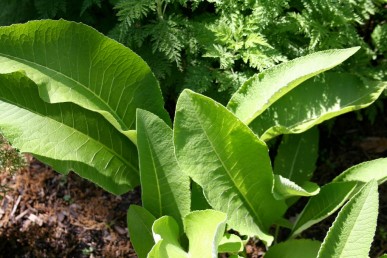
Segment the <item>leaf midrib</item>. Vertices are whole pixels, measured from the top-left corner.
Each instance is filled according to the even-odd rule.
[[[195,111],[196,119],[197,121],[205,135],[212,148],[213,149],[215,154],[218,158],[226,172],[230,180],[233,184],[233,188],[234,188],[238,191],[236,191],[241,200],[245,200],[248,205],[247,208],[247,209],[251,212],[249,213],[254,215],[253,217],[258,221],[260,226],[264,225],[263,224],[261,220],[254,211],[253,205],[248,201],[240,191],[238,187],[237,188],[236,183],[231,176],[231,174],[227,167],[224,163],[213,144],[208,135],[204,127],[199,118],[199,114],[196,112]]]
[[[351,227],[351,231],[352,233],[352,229],[358,224],[357,222],[359,218],[362,213],[364,206],[364,205],[368,203],[367,201],[372,193],[371,194],[371,189],[367,189],[368,191],[368,192],[362,201],[362,203],[361,208],[357,214],[355,219],[352,221],[354,221]],[[350,237],[351,233],[345,239],[343,246],[343,247],[340,251],[340,256],[346,248],[344,248],[348,245],[348,241]],[[348,216],[350,216],[350,212],[348,212]],[[347,223],[346,221],[345,223]],[[353,210],[353,207],[352,208]]]
[[[62,123],[56,120],[49,116],[45,116],[30,109],[31,108],[21,107],[20,105],[16,104],[12,101],[5,101],[0,100],[1,101],[8,104],[13,105],[17,107],[22,110],[26,110],[31,113],[42,118],[48,119],[54,123],[64,126],[73,130],[77,132],[82,135],[86,136],[87,139],[91,139],[94,143],[98,143],[96,145],[104,146],[107,150],[115,156],[119,158],[122,162],[132,169],[138,174],[138,169],[135,167],[130,163],[121,155],[111,148],[107,146],[101,142],[91,137],[75,128],[68,125],[64,123]],[[61,113],[61,117],[62,119],[62,115]]]
[[[155,164],[154,152],[149,140],[149,137],[147,129],[143,130],[143,131],[146,136],[145,137],[147,145],[148,146],[151,158],[153,170],[156,181],[156,186],[158,198],[158,210],[159,213],[157,217],[161,217],[163,214],[162,204],[161,199],[161,195],[160,181]]]
[[[125,131],[130,129],[118,115],[114,109],[98,95],[96,94],[83,84],[63,73],[55,70],[47,66],[25,59],[1,53],[0,52],[0,56],[2,56],[9,59],[31,67],[32,69],[36,70],[40,73],[50,78],[50,80],[58,81],[59,80],[54,80],[52,76],[46,75],[51,73],[60,75],[71,81],[76,85],[80,85],[83,90],[90,94],[102,104],[102,107],[106,107],[106,110],[101,109],[106,112],[112,115],[115,120],[117,120],[118,124],[122,127],[120,130]],[[72,89],[76,89],[74,86],[68,88]],[[91,99],[87,98],[88,102]],[[99,112],[100,110],[93,110]],[[49,71],[46,74],[45,71]]]

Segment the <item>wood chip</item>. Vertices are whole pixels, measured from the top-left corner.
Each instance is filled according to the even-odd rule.
[[[21,213],[15,218],[15,221],[17,221],[24,217],[26,214],[30,212],[30,211],[31,210],[27,209],[25,210]]]
[[[117,225],[115,225],[113,226],[116,231],[121,235],[126,235],[128,231],[125,229]]]
[[[37,216],[33,214],[30,214],[28,218],[29,220],[39,225],[40,226],[44,225],[43,224],[43,220]]]
[[[13,217],[21,200],[21,199],[22,198],[20,194],[17,199],[10,215],[11,219]]]

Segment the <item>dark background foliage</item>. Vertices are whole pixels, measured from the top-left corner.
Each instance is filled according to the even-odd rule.
[[[159,80],[165,97],[171,111],[179,93],[186,88],[208,95],[225,104],[232,93],[251,75],[281,62],[320,50],[361,46],[361,50],[352,58],[338,69],[379,80],[386,80],[387,76],[386,56],[387,52],[387,3],[383,0],[356,0],[352,1],[322,0],[262,0],[258,1],[247,0],[121,0],[0,0],[0,25],[8,25],[35,19],[49,18],[54,19],[62,18],[85,23],[126,45],[146,60]]]

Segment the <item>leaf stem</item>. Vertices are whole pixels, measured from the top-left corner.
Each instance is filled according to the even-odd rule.
[[[163,20],[163,12],[162,8],[163,0],[157,0],[157,10],[158,18],[161,20]]]
[[[275,233],[274,238],[274,244],[277,244],[278,234],[279,234],[280,226],[278,225],[276,225]]]

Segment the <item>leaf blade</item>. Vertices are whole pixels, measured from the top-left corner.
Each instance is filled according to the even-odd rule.
[[[307,204],[299,216],[293,227],[291,235],[294,236],[299,234],[304,230],[317,223],[321,221],[332,214],[342,206],[348,199],[356,188],[356,182],[346,182],[344,183],[330,183],[321,187],[319,194],[310,198]]]
[[[378,199],[377,184],[375,180],[373,180],[365,185],[360,192],[359,192],[342,208],[324,240],[318,254],[318,258],[331,257],[329,258],[348,257],[368,257],[371,245],[376,228],[376,224],[378,212]]]
[[[318,124],[331,118],[348,112],[366,107],[374,102],[380,95],[387,86],[387,82],[371,81],[363,80],[355,75],[343,73],[336,73],[328,72],[324,74],[323,79],[306,81],[273,104],[250,124],[253,131],[266,141],[275,137],[281,134],[286,134],[301,133]]]
[[[273,191],[274,197],[278,200],[286,199],[290,197],[309,196],[313,196],[318,194],[320,190],[318,185],[314,183],[310,182],[306,182],[301,186],[298,185],[292,181],[280,175],[274,175],[274,184]]]
[[[316,163],[318,156],[319,132],[317,128],[312,128],[304,133],[298,134],[284,135],[277,152],[274,162],[274,173],[282,176],[292,181],[297,184],[301,184],[309,180],[312,176],[315,169]]]
[[[347,59],[357,51],[359,47],[352,48],[337,50],[339,49],[318,52],[302,57],[293,60],[268,69],[263,72],[252,77],[242,85],[240,89],[232,96],[227,106],[235,115],[245,123],[249,124],[258,116],[272,104],[301,83],[306,80],[320,73],[330,69]]]
[[[366,183],[372,180],[377,180],[378,184],[384,183],[387,179],[387,158],[381,158],[361,163],[350,168],[345,171],[332,180],[335,182],[341,182],[354,181],[358,181]]]
[[[273,176],[267,146],[254,135],[245,124],[240,121],[224,107],[210,99],[185,89],[179,98],[176,111],[174,132],[175,152],[180,167],[197,183],[203,188],[207,200],[214,209],[227,213],[229,225],[244,234],[249,235],[257,235],[270,245],[272,238],[267,232],[269,226],[281,217],[286,208],[284,202],[275,200],[272,195]]]
[[[142,199],[143,206],[156,217],[160,217],[164,215],[171,215],[182,226],[182,218],[190,212],[190,180],[188,176],[183,173],[178,166],[174,152],[172,129],[162,120],[148,111],[137,109],[137,139],[139,156]]]
[[[225,213],[213,210],[204,210],[202,211],[194,211],[187,215],[184,219],[184,225],[185,231],[189,240],[189,253],[190,257],[217,258],[218,256],[218,246],[221,240],[225,230],[226,224],[226,217],[227,217]]]
[[[307,239],[292,239],[275,245],[271,247],[265,255],[265,258],[292,258],[299,257],[308,258],[312,258],[316,257],[318,252],[321,245],[320,241],[311,240]]]
[[[144,61],[130,50],[118,43],[104,36],[87,25],[61,20],[57,21],[49,20],[42,21],[32,21],[25,24],[19,24],[0,28],[0,73],[8,73],[23,70],[39,86],[40,96],[46,101],[52,103],[73,102],[87,109],[100,113],[122,133],[127,134],[129,130],[134,129],[136,108],[142,108],[153,112],[169,123],[169,118],[163,107],[163,101],[157,81]]]
[[[148,211],[144,208],[140,206],[135,205],[131,205],[128,210],[127,215],[127,222],[128,228],[130,235],[130,240],[134,247],[137,254],[139,258],[146,258],[148,253],[152,248],[154,244],[154,241],[152,233],[152,226],[156,218]]]
[[[40,99],[35,84],[21,73],[0,74],[0,130],[12,144],[23,152],[32,153],[41,158],[59,172],[66,173],[71,170],[101,186],[106,190],[116,194],[121,194],[136,186],[139,182],[138,176],[137,151],[134,145],[126,137],[119,133],[100,115],[83,109],[71,103],[48,104]]]

